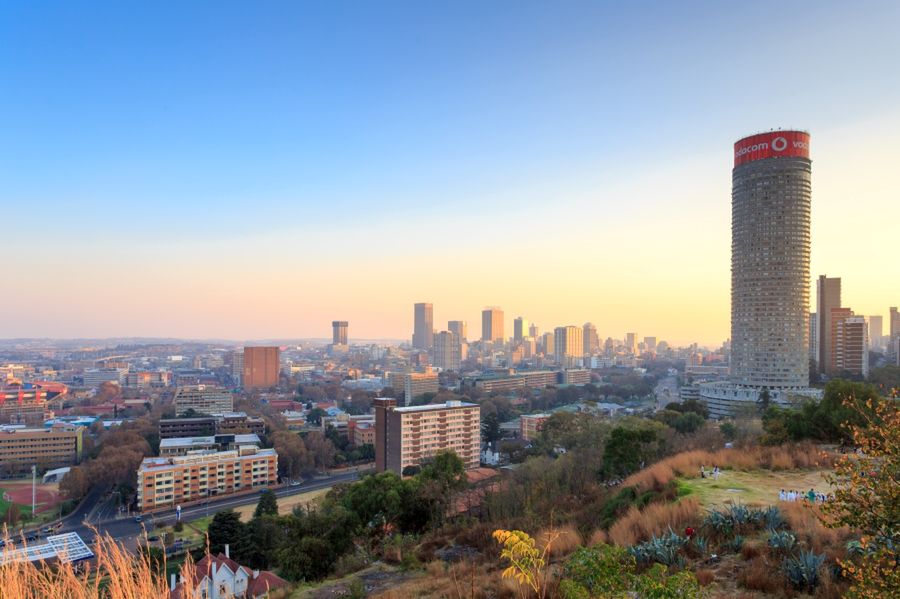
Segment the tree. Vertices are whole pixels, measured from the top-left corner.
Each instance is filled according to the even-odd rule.
[[[829,517],[824,523],[834,527],[846,525],[861,531],[862,537],[860,542],[862,559],[857,562],[850,560],[840,561],[844,574],[853,581],[849,596],[868,599],[888,596],[889,589],[900,589],[900,530],[897,525],[900,520],[900,410],[895,402],[876,402],[871,399],[861,406],[850,397],[844,401],[845,408],[856,415],[846,428],[862,454],[844,454],[834,467],[834,474],[827,478],[834,488],[834,499],[824,504],[823,510]]]
[[[510,531],[501,529],[493,531],[492,537],[502,546],[500,557],[510,564],[502,573],[502,579],[513,578],[520,586],[530,588],[540,599],[546,596],[547,575],[546,570],[550,545],[549,542],[543,551],[537,548],[535,540],[523,531],[515,530]],[[528,595],[520,588],[520,596],[524,597]]]
[[[17,524],[21,518],[21,509],[17,503],[11,503],[7,509],[3,519],[4,524],[13,525]]]
[[[278,514],[278,509],[277,498],[274,492],[269,489],[265,489],[261,492],[259,501],[254,512],[254,518],[259,518],[266,515],[277,516]]]
[[[335,462],[336,450],[332,442],[323,434],[317,431],[313,431],[305,435],[303,439],[305,445],[310,459],[316,469],[320,471],[329,468],[333,466]]]
[[[704,423],[703,417],[694,412],[686,412],[674,420],[673,427],[678,432],[684,434],[693,433],[702,427]]]
[[[758,411],[761,415],[765,414],[768,410],[771,404],[771,396],[770,392],[768,388],[763,388],[758,397],[757,402]]]
[[[84,497],[90,489],[90,482],[84,466],[73,466],[70,470],[59,483],[59,492],[67,499],[78,501]]]
[[[282,477],[295,478],[312,469],[313,462],[310,458],[305,444],[298,434],[288,431],[277,431],[271,435],[271,439],[278,456],[278,467],[279,473]]]
[[[244,525],[240,520],[240,515],[230,509],[217,512],[210,523],[207,532],[209,541],[210,551],[213,555],[224,552],[225,544],[235,545],[240,542],[244,537]]]
[[[625,476],[639,469],[642,462],[645,462],[653,457],[653,452],[649,450],[651,445],[657,442],[657,435],[654,429],[631,429],[619,426],[613,429],[606,443],[603,461],[603,474],[608,478]]]
[[[321,426],[323,417],[327,416],[327,413],[321,408],[316,407],[311,410],[307,413],[306,419],[307,423],[316,426]]]
[[[482,437],[485,442],[492,445],[501,438],[502,433],[498,416],[496,412],[484,417],[481,424]]]

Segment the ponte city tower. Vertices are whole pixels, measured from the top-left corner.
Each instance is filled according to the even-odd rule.
[[[731,368],[731,383],[706,385],[700,390],[714,414],[729,415],[742,403],[755,402],[763,389],[768,389],[773,402],[785,403],[789,392],[809,396],[808,336],[810,263],[811,168],[809,153],[810,134],[800,131],[776,131],[746,137],[735,143],[732,177]]]

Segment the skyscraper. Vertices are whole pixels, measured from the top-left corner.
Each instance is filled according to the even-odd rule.
[[[897,307],[890,307],[889,318],[889,329],[890,341],[893,348],[900,337],[900,314]]]
[[[455,320],[451,321],[448,321],[448,330],[451,332],[456,334],[461,342],[465,342],[467,339],[467,325],[466,321]]]
[[[414,306],[414,329],[412,341],[413,349],[430,350],[433,345],[433,336],[434,332],[433,319],[433,307],[431,303],[416,303]]]
[[[456,333],[448,331],[441,331],[435,335],[434,342],[434,365],[444,370],[459,371],[461,358],[461,345],[459,336]]]
[[[701,385],[701,394],[714,415],[732,415],[738,406],[756,402],[763,388],[769,390],[770,398],[777,403],[788,403],[788,394],[818,396],[818,391],[809,389],[809,361],[808,330],[811,189],[811,162],[809,158],[809,134],[801,131],[776,131],[743,138],[734,145],[734,166],[732,174],[731,371],[731,383],[708,383]]]
[[[545,357],[555,357],[555,334],[550,332],[543,334],[542,339],[542,350]]]
[[[528,336],[528,320],[520,316],[514,319],[514,341],[521,341],[524,337]]]
[[[584,347],[583,351],[584,355],[591,355],[599,350],[599,338],[597,332],[596,326],[589,322],[583,325],[583,341]]]
[[[633,354],[637,353],[636,333],[630,332],[631,333],[626,333],[625,346],[629,353]]]
[[[867,378],[869,369],[868,351],[869,353],[868,324],[864,316],[849,316],[838,321],[835,333],[836,338],[835,349],[835,372],[842,374],[846,373]]]
[[[499,307],[487,307],[482,312],[482,341],[500,342],[504,342],[504,313]]]
[[[565,367],[573,367],[577,365],[578,361],[582,359],[584,354],[583,331],[581,327],[569,325],[555,328],[554,333],[554,344],[556,360],[559,365]]]
[[[242,385],[246,389],[275,387],[279,382],[280,364],[280,349],[276,347],[256,346],[254,347],[244,347],[243,358],[243,370]]]
[[[348,321],[332,321],[333,333],[333,344],[338,345],[348,345]]]
[[[540,335],[538,326],[532,323],[529,327],[529,331],[528,336],[537,339]]]
[[[828,372],[834,362],[832,352],[834,345],[832,334],[835,327],[831,320],[832,310],[841,307],[841,278],[829,278],[822,274],[817,281],[817,316],[819,320],[817,328],[818,334],[816,360],[820,372]]]
[[[831,328],[829,336],[829,350],[827,353],[829,362],[824,364],[820,364],[820,371],[832,374],[836,374],[840,371],[840,367],[838,363],[838,344],[839,340],[838,335],[840,324],[845,320],[854,316],[853,311],[849,308],[838,307],[831,310],[831,315],[829,320]]]
[[[654,336],[644,336],[644,344],[646,351],[655,353],[657,346],[657,338]]]
[[[879,315],[873,315],[868,317],[869,327],[869,335],[870,345],[875,348],[882,348],[883,338],[883,317]]]

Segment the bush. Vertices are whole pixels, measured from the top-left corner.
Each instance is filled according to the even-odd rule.
[[[173,526],[173,531],[179,533],[183,531],[184,527],[184,525],[182,521],[177,521]]]
[[[633,507],[608,530],[610,541],[622,546],[628,546],[661,534],[668,530],[683,530],[686,526],[697,523],[699,508],[699,504],[695,498],[689,498],[673,503],[658,503],[650,504],[642,510]]]
[[[746,589],[763,592],[769,594],[774,594],[784,588],[784,579],[777,567],[773,567],[764,557],[756,557],[749,562],[738,574],[737,581],[740,586]],[[745,549],[750,545],[745,543]]]

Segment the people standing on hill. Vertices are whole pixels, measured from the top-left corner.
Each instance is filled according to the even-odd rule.
[[[787,500],[787,494],[785,490],[781,489],[779,493],[779,501],[783,502]]]

